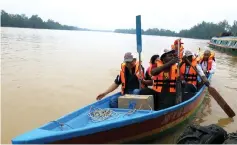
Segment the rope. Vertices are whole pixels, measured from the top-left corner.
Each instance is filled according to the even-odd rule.
[[[119,115],[120,114],[116,112],[109,108],[104,109],[98,108],[93,108],[91,105],[91,107],[88,114],[89,118],[93,121],[91,122],[98,122],[102,121],[107,120],[110,118],[115,119],[111,117],[115,116],[118,117]]]
[[[125,113],[120,113],[116,112],[109,108],[102,109],[100,108],[94,108],[92,105],[88,113],[89,118],[93,121],[91,122],[100,122],[106,120],[110,120],[119,118],[121,115],[126,116],[126,115],[130,115],[134,114],[137,110],[141,110],[143,104],[142,103],[139,109],[136,109],[136,108],[129,110],[127,113],[123,114]],[[151,113],[153,111],[151,106],[148,104],[150,108],[151,109],[149,113]]]
[[[135,109],[135,108],[127,112],[124,116],[126,115],[130,115],[135,113],[137,110],[141,110],[141,109],[143,105],[142,103],[139,108],[140,109]],[[151,113],[153,111],[151,106],[148,104],[149,108],[150,108],[150,112],[148,113]]]
[[[121,115],[126,116],[126,115],[130,115],[134,114],[137,110],[141,110],[141,109],[143,105],[142,103],[139,108],[139,109],[134,108],[134,109],[129,110],[128,112],[124,114],[125,113],[120,113],[116,112],[109,108],[104,109],[98,108],[94,108],[92,105],[91,107],[88,114],[89,118],[93,121],[91,122],[100,122],[105,120],[109,120],[110,117],[110,121],[112,119],[116,119],[120,117]],[[63,126],[65,126],[65,125],[72,129],[74,128],[65,123],[62,123],[58,121],[53,120],[55,121],[49,121],[52,122],[59,124],[60,129],[63,131]],[[148,104],[150,108],[151,109],[149,113],[151,113],[153,111],[151,106]]]

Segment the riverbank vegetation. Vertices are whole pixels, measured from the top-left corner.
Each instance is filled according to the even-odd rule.
[[[13,27],[26,28],[30,28],[47,29],[51,29],[68,30],[90,30],[88,29],[79,28],[74,26],[63,25],[53,20],[49,19],[47,21],[43,21],[38,15],[33,15],[30,17],[29,18],[24,14],[18,15],[20,14],[10,14],[2,10],[1,13],[1,26],[4,27]]]
[[[229,36],[233,35],[237,36],[237,21],[234,21],[233,25],[232,26],[225,20],[222,21],[218,23],[206,22],[204,22],[204,21],[194,26],[189,29],[185,29],[178,32],[178,33],[174,31],[164,29],[152,28],[146,30],[142,30],[142,34],[145,35],[150,35],[169,36],[182,37],[191,38],[206,39],[210,39],[215,36]],[[135,34],[137,30],[133,29],[117,29],[113,32],[122,33]]]
[[[231,25],[225,20],[222,21],[218,23],[206,22],[202,22],[197,24],[189,29],[185,29],[178,32],[173,31],[164,29],[156,28],[150,28],[146,30],[142,30],[142,34],[145,35],[171,36],[178,37],[194,38],[201,39],[210,39],[215,36],[222,36],[237,35],[237,21],[236,21]],[[85,28],[80,28],[75,26],[71,26],[60,24],[60,23],[53,20],[49,19],[46,21],[42,20],[38,15],[33,15],[30,17],[25,16],[27,15],[21,14],[22,15],[16,14],[10,14],[6,12],[3,10],[1,10],[1,26],[4,27],[13,27],[28,28],[49,29],[70,30],[74,30],[95,31],[101,31],[99,30],[92,30]],[[113,31],[102,31],[105,32],[111,32],[120,33],[135,34],[137,30],[133,29],[117,29]]]

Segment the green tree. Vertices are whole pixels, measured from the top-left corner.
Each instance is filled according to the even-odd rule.
[[[237,36],[237,21],[235,20],[231,28],[230,27],[230,32],[236,36]]]
[[[143,35],[150,35],[169,36],[174,36],[191,38],[206,39],[210,39],[214,36],[222,36],[224,33],[224,36],[227,36],[231,34],[231,33],[236,35],[237,31],[237,21],[234,21],[234,22],[233,26],[230,26],[226,20],[224,20],[216,24],[209,22],[204,22],[204,21],[195,25],[189,29],[188,30],[186,29],[182,30],[178,33],[176,33],[176,32],[164,29],[152,28],[152,29],[150,28],[144,31]],[[122,33],[130,33],[135,34],[135,29],[116,29],[115,32]]]
[[[81,29],[77,27],[65,25],[61,25],[61,24],[52,20],[47,20],[49,21],[45,22],[37,15],[32,15],[30,18],[26,17],[23,13],[22,15],[16,14],[9,14],[3,10],[1,10],[1,26],[4,27],[14,27],[31,28],[49,29],[54,29],[71,30],[89,30],[87,29]]]

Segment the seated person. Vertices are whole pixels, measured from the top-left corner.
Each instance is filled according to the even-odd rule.
[[[167,108],[172,106],[175,105],[176,99],[176,86],[177,68],[177,64],[175,64],[179,61],[178,57],[174,57],[175,50],[172,50],[165,52],[161,57],[156,63],[156,67],[151,70],[151,72],[153,83],[152,89],[148,88],[142,89],[140,92],[141,95],[153,95],[154,99],[154,104],[155,110],[159,110]]]
[[[201,56],[199,62],[203,71],[206,75],[208,78],[209,74],[214,74],[216,69],[215,54],[210,51],[211,50],[207,50],[203,53],[205,54]]]
[[[156,63],[159,59],[159,55],[153,55],[150,59],[150,63],[148,64],[150,64],[146,71],[145,76],[145,80],[151,80],[151,83],[148,85],[152,85],[153,82],[152,81],[151,76],[152,78],[151,71],[152,69],[156,67]]]
[[[144,77],[144,69],[142,66],[141,76],[139,73],[139,63],[136,63],[134,58],[132,54],[130,52],[126,53],[125,54],[124,59],[124,63],[121,64],[121,66],[120,75],[117,76],[114,82],[106,91],[102,93],[97,96],[97,100],[99,100],[105,97],[105,96],[113,91],[118,88],[121,83],[121,93],[122,95],[127,94],[138,94],[139,92],[139,78],[141,81],[141,88],[144,88],[146,84],[147,85],[145,80],[143,79]],[[117,108],[118,106],[118,99],[119,98],[115,97],[111,99],[110,106],[112,108]]]
[[[197,57],[194,57],[191,51],[187,50],[185,53],[185,56],[184,56],[180,65],[180,73],[182,80],[183,78],[184,89],[184,93],[183,95],[189,96],[193,96],[194,93],[198,91],[198,82],[197,77],[198,75],[196,71],[191,67],[187,61],[188,59],[192,66],[194,66],[197,70],[198,72],[202,77],[205,81],[204,83],[205,85],[209,85],[210,84],[204,73],[201,68],[198,64],[196,58]],[[190,93],[190,95],[188,94],[186,93]],[[184,100],[188,99],[188,98],[184,99]],[[185,98],[185,96],[183,97]]]

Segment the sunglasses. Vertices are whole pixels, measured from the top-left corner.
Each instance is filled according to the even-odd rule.
[[[134,62],[124,62],[127,64],[132,64]]]

